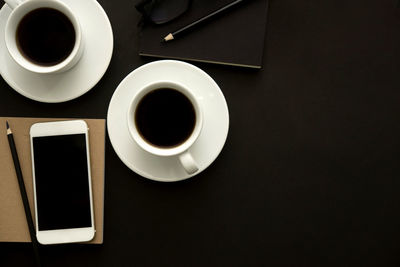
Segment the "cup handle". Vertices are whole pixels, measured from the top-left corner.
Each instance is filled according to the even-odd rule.
[[[26,0],[4,0],[7,5],[12,9],[14,9],[23,2]]]
[[[199,169],[191,154],[187,151],[185,152],[179,156],[180,161],[182,165],[188,174],[192,174],[198,171]]]

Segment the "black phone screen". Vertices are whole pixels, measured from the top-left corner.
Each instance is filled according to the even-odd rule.
[[[38,226],[40,231],[46,230],[67,229],[74,228],[91,227],[91,220],[90,197],[88,173],[86,138],[85,134],[73,134],[67,135],[36,137],[32,138],[34,162],[35,182]]]

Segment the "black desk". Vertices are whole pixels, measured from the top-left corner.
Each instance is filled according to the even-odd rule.
[[[400,38],[400,17],[395,8],[397,0],[326,0],[271,0],[263,70],[257,71],[213,65],[195,64],[211,75],[221,87],[229,105],[231,123],[227,143],[219,158],[205,171],[196,177],[183,182],[169,184],[153,182],[136,175],[119,160],[107,138],[106,150],[105,239],[102,246],[69,245],[45,247],[42,256],[49,266],[340,266],[400,266]],[[114,55],[108,71],[96,87],[78,99],[63,104],[45,104],[32,101],[16,93],[1,78],[0,83],[0,116],[65,117],[106,118],[109,100],[120,81],[135,68],[151,60],[137,57],[137,15],[130,0],[110,1],[100,0],[111,21],[115,37]],[[0,244],[0,266],[32,266],[31,247],[27,244]]]

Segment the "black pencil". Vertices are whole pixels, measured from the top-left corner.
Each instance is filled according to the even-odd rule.
[[[185,26],[171,33],[164,37],[163,41],[166,42],[171,41],[195,28],[195,26],[198,26],[221,14],[231,8],[238,5],[239,4],[245,0],[236,0],[221,8]]]
[[[21,196],[25,212],[27,222],[32,243],[37,266],[41,266],[39,254],[39,246],[38,242],[36,238],[35,230],[33,221],[27,196],[23,178],[21,169],[17,152],[12,132],[7,121],[6,120],[7,134],[10,149],[12,156],[17,177],[18,182]]]

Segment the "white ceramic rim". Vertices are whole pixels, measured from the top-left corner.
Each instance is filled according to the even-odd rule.
[[[5,41],[8,51],[13,59],[22,67],[30,71],[38,73],[54,73],[63,71],[68,69],[77,62],[82,52],[82,34],[80,25],[76,17],[68,6],[62,2],[57,0],[25,0],[12,11],[7,21],[5,29]],[[55,65],[49,66],[43,66],[35,64],[24,57],[19,50],[15,37],[17,28],[20,21],[26,14],[35,9],[44,7],[53,8],[61,12],[68,17],[74,26],[75,34],[75,42],[74,47],[69,56],[63,61]]]
[[[189,149],[197,139],[200,134],[202,127],[203,123],[203,119],[202,110],[195,96],[190,91],[188,88],[181,84],[176,82],[163,80],[164,81],[156,81],[148,84],[138,91],[133,98],[131,103],[128,109],[127,117],[127,121],[128,127],[130,134],[133,139],[141,148],[150,153],[159,156],[175,156],[183,153]],[[191,102],[195,110],[196,118],[196,123],[191,135],[186,141],[179,145],[169,148],[163,148],[152,145],[148,142],[140,135],[135,123],[135,114],[136,108],[141,99],[147,94],[152,91],[159,88],[172,88],[184,94]]]

